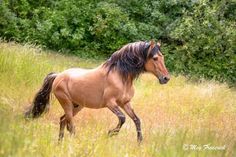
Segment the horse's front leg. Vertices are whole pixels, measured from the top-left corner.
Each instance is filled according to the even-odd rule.
[[[118,134],[121,128],[124,123],[126,118],[125,117],[125,116],[120,109],[116,103],[117,102],[111,101],[113,102],[109,102],[107,105],[108,108],[118,117],[119,121],[117,125],[114,129],[110,130],[109,130],[108,134],[109,136],[116,135]]]
[[[141,124],[140,120],[135,113],[132,108],[130,104],[131,103],[128,103],[124,105],[123,108],[124,110],[134,122],[136,127],[137,133],[137,139],[139,143],[141,142],[143,138],[142,135],[141,128]]]

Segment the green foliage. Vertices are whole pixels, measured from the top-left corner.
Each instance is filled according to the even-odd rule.
[[[176,71],[180,71],[200,76],[201,75],[208,78],[211,78],[222,81],[229,81],[236,82],[236,33],[235,16],[232,15],[236,13],[236,8],[233,9],[233,4],[235,7],[236,3],[229,3],[225,1],[216,1],[212,2],[204,1],[200,1],[193,6],[193,11],[189,12],[190,11],[185,12],[182,18],[178,23],[177,27],[170,33],[171,36],[185,41],[184,45],[178,47],[174,50],[176,54],[173,60],[181,60],[182,64],[178,65],[176,64],[172,66]],[[228,11],[230,7],[232,10]]]
[[[223,1],[217,0],[213,1],[207,0],[132,0],[129,1],[125,0],[109,0],[105,1],[97,0],[83,0],[79,1],[75,0],[59,0],[55,1],[51,0],[16,0],[18,1],[2,0],[0,7],[0,36],[8,40],[13,40],[21,42],[26,42],[35,43],[51,49],[66,53],[70,53],[86,57],[108,56],[123,45],[130,42],[141,40],[160,39],[163,43],[163,53],[165,53],[167,66],[172,71],[179,73],[179,72],[193,76],[202,76],[208,78],[235,83],[236,79],[236,23],[236,2],[233,0]]]

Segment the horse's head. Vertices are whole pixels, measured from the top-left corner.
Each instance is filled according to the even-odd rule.
[[[156,43],[153,41],[151,41],[150,44],[149,48],[147,52],[147,59],[145,65],[145,69],[147,72],[151,72],[153,74],[159,79],[159,83],[162,84],[166,84],[170,79],[170,77],[167,69],[164,62],[164,57],[160,50],[161,43],[160,45],[159,41],[158,43]]]

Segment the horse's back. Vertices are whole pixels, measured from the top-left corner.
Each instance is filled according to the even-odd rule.
[[[72,69],[68,69],[62,72],[57,74],[57,76],[54,81],[53,84],[52,88],[53,90],[54,91],[60,87],[63,83],[66,83],[72,78],[82,77],[84,75],[89,71],[88,69],[76,68],[70,68]]]
[[[68,75],[70,77],[75,77],[82,76],[88,72],[92,70],[93,69],[89,69],[77,68],[70,68],[72,69],[68,69],[66,70],[61,73],[63,75]]]

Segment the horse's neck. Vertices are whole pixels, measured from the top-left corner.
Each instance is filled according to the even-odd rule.
[[[131,76],[127,76],[129,77],[125,80],[124,81],[119,71],[115,68],[108,72],[109,68],[108,70],[108,67],[104,66],[104,64],[101,64],[101,65],[94,69],[95,70],[100,73],[101,73],[107,77],[109,77],[113,78],[113,79],[118,81],[119,79],[119,82],[123,82],[124,85],[132,85],[133,83],[133,79],[132,81]]]

